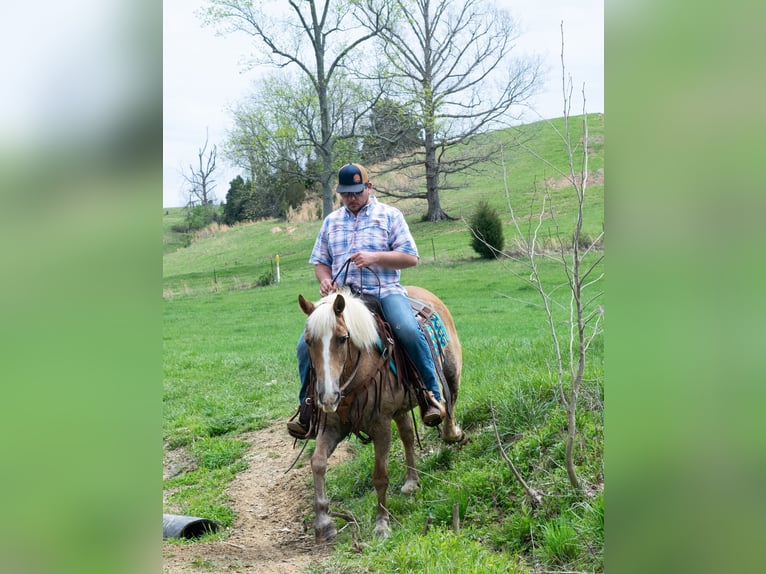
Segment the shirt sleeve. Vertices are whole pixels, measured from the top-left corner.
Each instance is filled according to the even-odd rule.
[[[329,228],[329,217],[325,218],[318,234],[311,254],[309,260],[309,264],[323,264],[332,267],[332,257],[330,251],[328,230]]]
[[[417,247],[409,229],[408,225],[402,213],[397,209],[392,209],[390,223],[390,231],[389,246],[391,250],[409,254],[419,258]]]

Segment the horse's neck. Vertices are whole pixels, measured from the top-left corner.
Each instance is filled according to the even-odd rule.
[[[349,381],[349,387],[355,387],[364,386],[380,377],[385,377],[390,376],[390,370],[386,366],[388,361],[384,357],[382,351],[379,347],[372,347],[367,350],[361,350],[355,346],[350,362],[348,361],[343,373],[344,381]]]

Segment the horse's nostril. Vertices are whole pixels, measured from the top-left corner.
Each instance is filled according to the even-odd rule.
[[[338,405],[342,397],[341,393],[337,390],[324,392],[320,391],[318,394],[318,401],[321,408],[326,412],[334,412]]]

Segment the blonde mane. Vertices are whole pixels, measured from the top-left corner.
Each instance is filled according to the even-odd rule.
[[[307,328],[312,335],[319,337],[334,330],[336,321],[333,306],[335,300],[338,295],[342,295],[345,301],[343,316],[352,343],[360,349],[366,350],[376,345],[378,340],[377,326],[373,315],[361,300],[357,297],[347,288],[343,288],[339,291],[326,296],[316,303],[315,309],[307,319]]]

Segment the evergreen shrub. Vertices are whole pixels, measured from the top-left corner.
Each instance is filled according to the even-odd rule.
[[[470,221],[471,235],[471,246],[482,258],[489,259],[493,259],[504,248],[504,238],[501,220],[496,210],[490,206],[486,201],[481,201],[478,205],[476,211]]]

